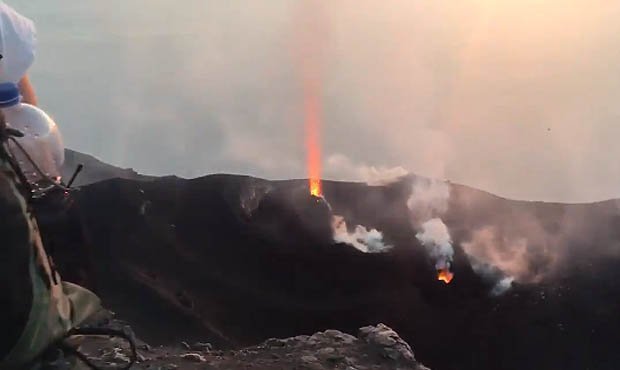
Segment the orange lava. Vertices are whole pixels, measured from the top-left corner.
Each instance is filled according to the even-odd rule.
[[[321,159],[320,136],[320,124],[319,115],[318,98],[315,93],[310,93],[306,91],[305,102],[305,119],[307,161],[307,167],[310,193],[315,196],[322,196],[321,175]]]
[[[437,279],[444,282],[444,283],[449,284],[453,278],[454,276],[453,272],[452,274],[448,269],[440,269],[442,270],[438,270],[438,272]]]
[[[321,182],[320,179],[310,179],[310,191],[311,195],[319,197],[322,196]]]
[[[322,58],[325,39],[325,35],[321,30],[325,29],[325,19],[320,2],[316,0],[307,0],[301,3],[301,10],[299,22],[299,42],[297,46],[300,52],[299,57],[303,99],[303,114],[306,152],[307,172],[310,193],[315,196],[322,196],[321,175],[321,132],[323,107],[322,106],[323,90],[322,86],[323,70],[323,62]]]

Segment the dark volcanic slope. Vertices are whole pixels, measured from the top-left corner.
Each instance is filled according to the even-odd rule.
[[[69,149],[65,149],[65,159],[61,171],[63,178],[67,180],[71,177],[79,164],[83,165],[83,169],[75,181],[73,185],[78,186],[89,184],[108,179],[115,178],[119,178],[139,180],[150,180],[154,177],[139,174],[131,168],[122,169],[103,162],[93,156]]]
[[[328,207],[307,195],[305,181],[272,182],[243,176],[215,175],[192,180],[167,178],[146,182],[116,179],[85,186],[76,198],[92,242],[95,287],[109,307],[133,323],[140,336],[157,343],[205,338],[229,346],[257,343],[267,337],[284,337],[332,328],[353,332],[360,326],[383,322],[394,328],[412,345],[419,360],[434,369],[615,369],[620,356],[615,347],[620,339],[620,288],[618,284],[620,214],[614,201],[580,206],[510,201],[461,186],[452,186],[449,208],[444,218],[455,241],[455,278],[449,286],[435,280],[433,264],[416,240],[406,203],[411,187],[408,181],[385,187],[371,187],[361,184],[326,182],[323,190],[335,214],[344,215],[350,225],[360,224],[382,230],[394,249],[386,254],[363,254],[348,245],[330,243]],[[488,295],[494,282],[475,274],[460,245],[473,241],[494,247],[495,257],[528,284],[518,284],[502,297]],[[516,268],[504,261],[521,261]]]

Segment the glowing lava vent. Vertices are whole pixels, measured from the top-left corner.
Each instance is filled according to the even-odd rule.
[[[438,270],[437,279],[444,282],[444,283],[449,284],[453,278],[454,276],[455,275],[451,272],[450,272],[448,268],[444,268],[446,269],[442,269]]]

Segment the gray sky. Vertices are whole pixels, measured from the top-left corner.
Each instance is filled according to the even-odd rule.
[[[512,198],[541,200],[588,201],[620,196],[620,145],[616,144],[620,136],[620,1],[581,0],[476,0],[448,1],[304,0],[239,1],[103,0],[24,0],[7,2],[36,22],[39,35],[39,51],[32,73],[42,107],[57,119],[68,147],[96,155],[107,162],[151,174],[194,176],[216,172],[246,173],[271,178],[305,177],[303,110],[299,51],[303,42],[321,43],[323,123],[322,138],[325,177],[336,179],[365,179],[368,174],[396,173],[399,166],[418,174],[446,178]],[[299,38],[299,28],[309,24],[316,28],[316,39]]]

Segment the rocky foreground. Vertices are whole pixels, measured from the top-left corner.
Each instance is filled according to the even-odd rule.
[[[394,330],[382,324],[360,328],[357,337],[335,330],[328,330],[316,333],[310,336],[302,335],[284,339],[269,339],[259,345],[233,351],[229,350],[225,351],[214,349],[210,343],[199,342],[192,344],[182,342],[176,347],[159,346],[152,347],[141,341],[138,345],[138,360],[132,369],[166,370],[179,369],[199,369],[204,370],[227,369],[233,370],[244,369],[276,370],[291,369],[325,370],[330,369],[363,370],[395,369],[402,370],[429,370],[417,362],[411,348]],[[129,362],[127,346],[122,340],[99,337],[86,338],[80,350],[97,365],[108,367],[121,367]]]

